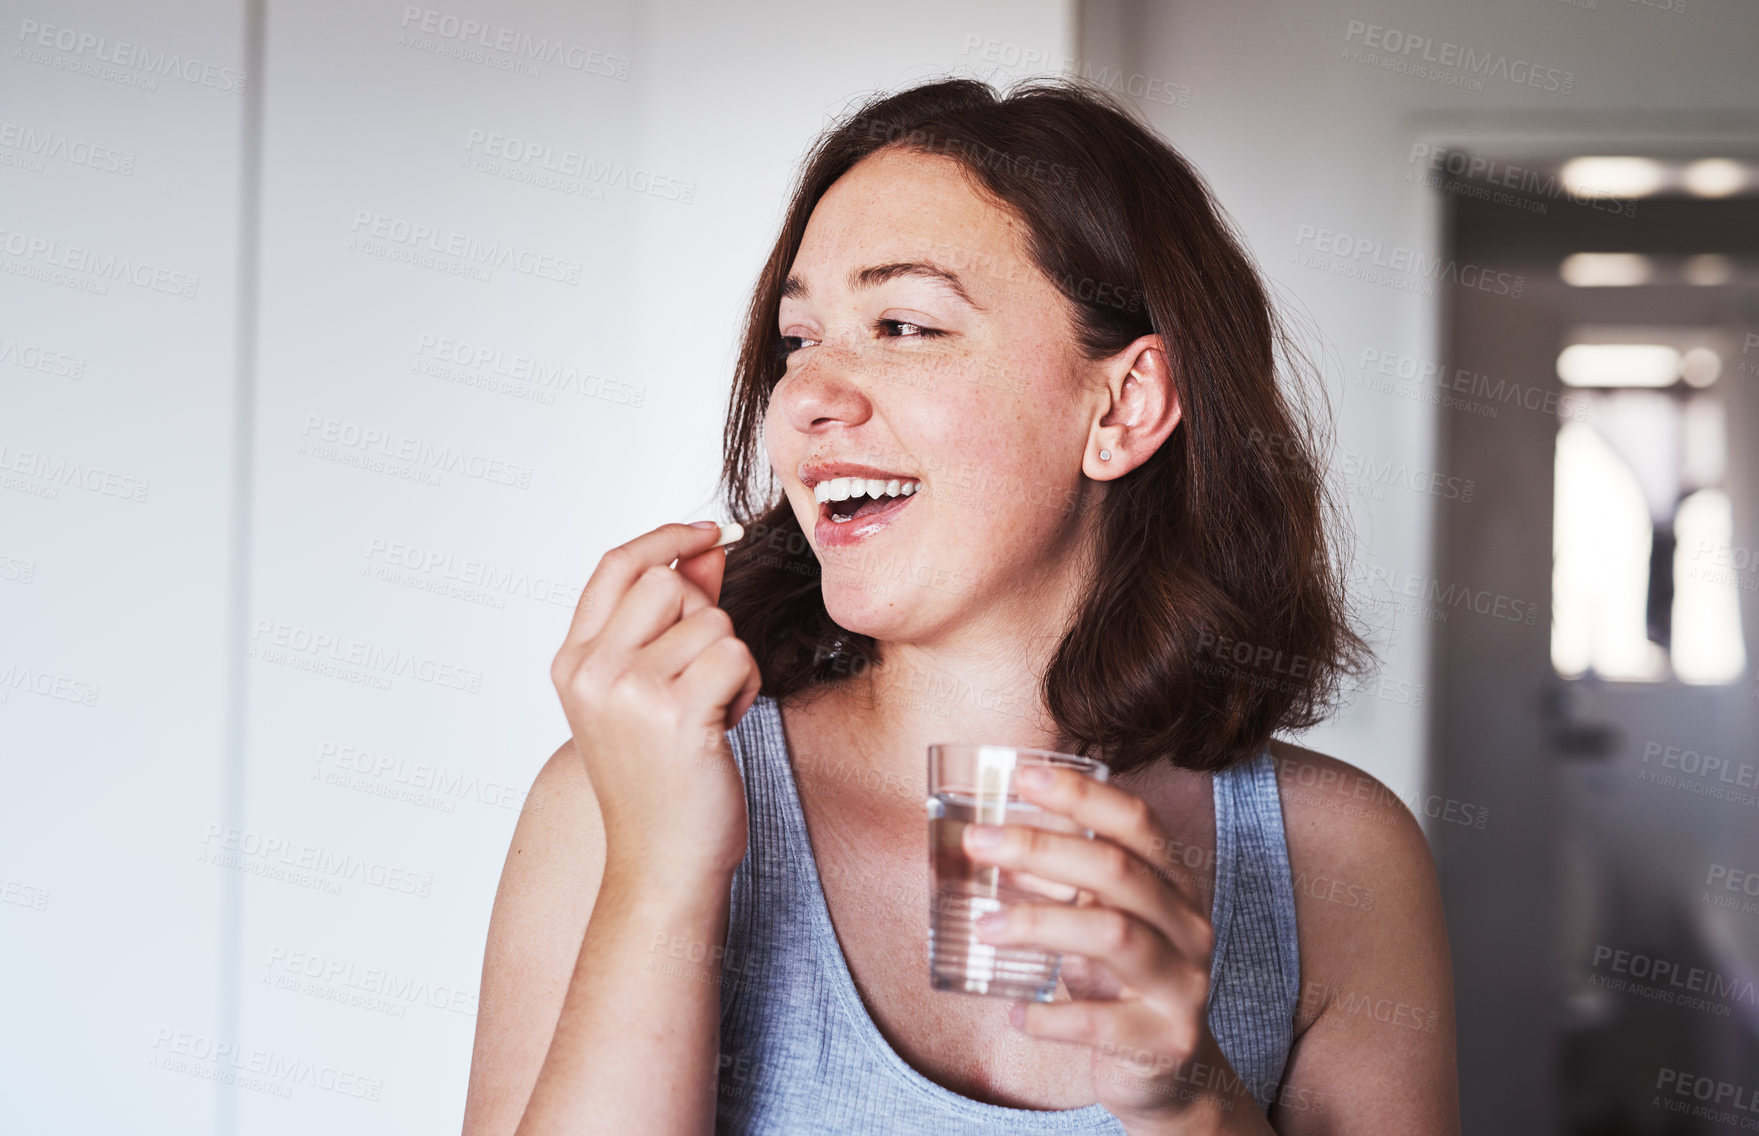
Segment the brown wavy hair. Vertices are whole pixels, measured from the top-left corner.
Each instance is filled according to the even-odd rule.
[[[881,662],[875,640],[834,624],[823,603],[819,565],[760,447],[759,429],[786,362],[775,352],[781,291],[814,207],[830,186],[862,158],[891,146],[961,161],[979,191],[1026,223],[1031,260],[1068,300],[1080,349],[1092,360],[1110,357],[1144,334],[1159,333],[1165,344],[1184,417],[1152,457],[1114,482],[1102,503],[1091,587],[1041,679],[1044,704],[1075,750],[1102,754],[1118,774],[1164,759],[1191,770],[1220,770],[1254,755],[1275,731],[1313,726],[1331,712],[1346,674],[1360,674],[1372,657],[1345,608],[1342,565],[1327,534],[1330,503],[1313,415],[1278,385],[1278,355],[1300,360],[1251,261],[1200,177],[1184,158],[1104,91],[1072,80],[1034,80],[1002,95],[980,81],[948,78],[876,98],[825,132],[810,152],[749,308],[727,413],[720,495],[751,536],[730,548],[720,602],[758,661],[764,693],[778,699],[809,687],[844,681]]]

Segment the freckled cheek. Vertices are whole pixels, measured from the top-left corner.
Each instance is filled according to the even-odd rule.
[[[923,473],[932,480],[962,480],[978,484],[1005,484],[1022,476],[1044,477],[1045,458],[1062,446],[1067,425],[1050,408],[1047,394],[1026,387],[1001,386],[995,375],[966,372],[933,391],[895,405],[890,417],[902,435],[914,438],[927,461]]]

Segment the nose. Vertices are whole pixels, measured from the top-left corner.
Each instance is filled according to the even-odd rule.
[[[851,354],[824,344],[816,348],[810,361],[782,380],[772,397],[772,409],[796,430],[804,434],[820,433],[837,426],[852,427],[862,424],[873,415],[872,403],[854,377],[858,364]]]

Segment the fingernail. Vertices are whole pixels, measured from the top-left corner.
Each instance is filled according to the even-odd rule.
[[[711,520],[703,520],[691,523],[691,527],[702,528],[716,528],[720,527],[718,522]]]
[[[1000,930],[1006,922],[1006,915],[1002,912],[991,912],[981,917],[975,921],[975,926],[980,935],[994,932]]]
[[[1026,1008],[1024,1003],[1016,1002],[1009,1007],[1009,1023],[1016,1028],[1023,1028],[1025,1019]]]
[[[735,522],[719,526],[721,531],[720,537],[712,547],[721,547],[742,539],[744,532],[742,524]]]
[[[970,845],[976,847],[993,847],[1000,844],[1002,837],[1000,826],[980,825],[972,825],[967,830],[966,838]]]
[[[1027,767],[1018,771],[1018,778],[1021,785],[1025,787],[1039,789],[1048,788],[1052,782],[1052,772],[1048,769],[1040,767]]]

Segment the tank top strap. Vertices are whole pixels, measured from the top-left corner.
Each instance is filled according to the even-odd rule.
[[[788,966],[788,959],[765,958],[767,944],[757,941],[760,930],[769,938],[798,919],[802,889],[798,874],[807,869],[798,855],[789,855],[791,825],[787,810],[795,790],[778,706],[761,694],[727,737],[745,789],[748,830],[747,852],[735,869],[731,885],[728,925],[724,947],[722,993],[723,1033],[729,1017],[742,1009],[754,1013],[760,985],[775,986],[775,966]],[[763,984],[766,972],[771,981]]]
[[[1267,747],[1251,759],[1214,775],[1213,783],[1216,836],[1215,887],[1212,920],[1214,931],[1209,1018],[1212,1033],[1261,1106],[1267,1109],[1278,1091],[1293,1038],[1293,1024],[1299,996],[1299,956],[1294,893],[1274,760]]]

